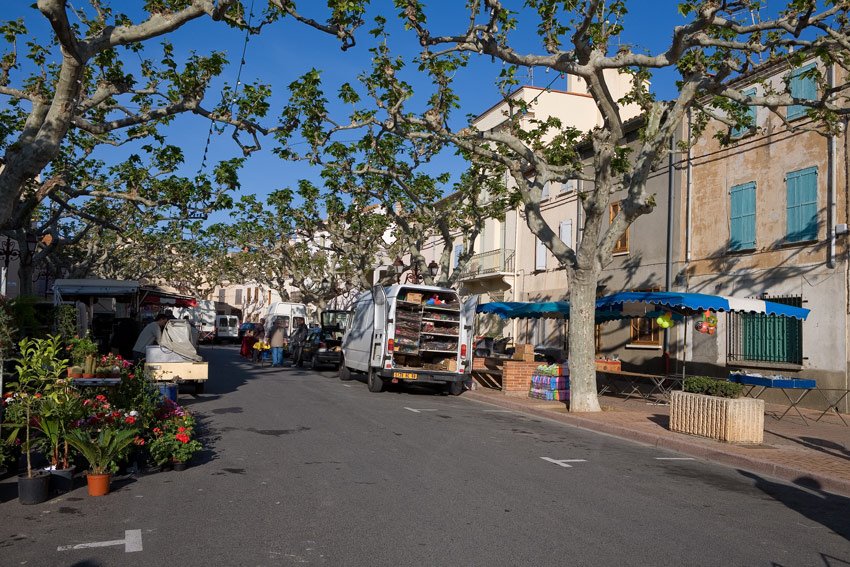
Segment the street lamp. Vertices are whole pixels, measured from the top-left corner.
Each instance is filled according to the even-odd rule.
[[[433,260],[428,264],[428,269],[430,274],[432,278],[436,278],[437,275],[439,271],[439,264],[435,263],[437,262]]]
[[[0,248],[0,254],[3,258],[3,264],[2,273],[0,273],[0,295],[6,296],[7,276],[9,265],[11,260],[20,258],[20,254],[19,250],[15,249],[14,244],[12,239],[7,236],[6,235],[5,240]]]

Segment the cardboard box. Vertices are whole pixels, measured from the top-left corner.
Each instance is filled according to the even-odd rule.
[[[455,359],[450,359],[446,360],[446,370],[450,372],[456,372],[458,369],[457,360]]]
[[[534,361],[534,346],[530,344],[519,344],[515,346],[515,351],[513,356],[513,360],[517,360],[530,362]]]
[[[606,371],[617,372],[621,371],[622,369],[621,361],[605,360],[596,360],[596,370],[604,372]]]
[[[423,295],[419,293],[408,292],[405,301],[412,303],[414,303],[421,304]]]

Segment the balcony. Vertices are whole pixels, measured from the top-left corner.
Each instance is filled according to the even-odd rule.
[[[514,270],[514,250],[506,250],[498,249],[474,255],[460,277],[460,281],[483,280],[494,278],[500,278],[505,275],[512,274]]]

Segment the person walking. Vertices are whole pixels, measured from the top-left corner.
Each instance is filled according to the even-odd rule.
[[[290,339],[293,352],[293,365],[300,367],[303,363],[303,349],[308,333],[308,328],[303,318],[298,317],[294,319],[294,323],[295,327]]]
[[[269,341],[272,358],[272,367],[283,367],[283,348],[286,343],[286,330],[281,319],[275,319],[272,329],[269,333]]]
[[[133,347],[133,359],[137,362],[146,357],[146,347],[155,343],[160,344],[162,330],[170,318],[166,313],[160,313],[155,317],[154,321],[148,324],[140,333]]]

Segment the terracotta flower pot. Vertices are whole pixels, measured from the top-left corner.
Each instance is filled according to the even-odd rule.
[[[88,494],[91,496],[103,496],[109,493],[110,487],[111,474],[97,474],[87,473],[87,480]]]
[[[82,378],[90,379],[95,377],[94,374],[88,373],[83,373],[82,376]]]

